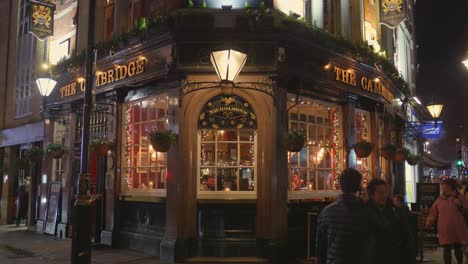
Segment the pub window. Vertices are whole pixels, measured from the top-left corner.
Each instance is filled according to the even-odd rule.
[[[133,30],[134,26],[134,23],[143,16],[144,8],[144,0],[131,0],[129,1],[128,12],[129,12],[128,19],[128,27],[129,31]]]
[[[168,130],[168,118],[167,114],[168,108],[168,96],[162,96],[153,98],[130,102],[125,104],[123,120],[124,125],[123,132],[123,171],[124,175],[123,179],[122,188],[124,193],[138,194],[147,195],[165,195],[167,168],[167,154],[155,151],[150,143],[148,133],[154,130]]]
[[[303,133],[306,137],[306,143],[300,152],[288,153],[289,177],[289,185],[290,197],[294,196],[301,193],[308,194],[318,193],[319,190],[322,196],[324,191],[334,195],[332,191],[337,191],[339,187],[338,178],[341,168],[342,153],[341,132],[341,108],[334,105],[330,105],[308,99],[300,99],[294,98],[289,100],[288,104],[289,114],[289,130]]]
[[[248,199],[256,197],[256,184],[257,180],[256,159],[256,119],[255,115],[247,102],[242,98],[235,96],[230,97],[218,96],[208,102],[205,106],[200,115],[198,139],[199,158],[198,175],[199,179],[197,185],[199,198],[227,198],[231,197]]]
[[[355,117],[355,128],[356,142],[363,140],[371,141],[370,126],[370,116],[369,112],[364,111],[360,110],[356,110]],[[365,187],[370,179],[371,175],[371,155],[367,158],[361,158],[357,157],[357,169],[362,173],[363,177],[363,184]]]

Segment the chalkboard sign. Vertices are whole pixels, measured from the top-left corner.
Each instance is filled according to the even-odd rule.
[[[429,210],[436,200],[440,195],[440,184],[438,183],[417,183],[417,201],[421,210]]]
[[[59,203],[61,192],[61,182],[59,181],[55,181],[50,183],[50,186],[48,195],[47,208],[46,225],[44,233],[54,235],[55,233],[56,226],[57,222],[57,216]]]

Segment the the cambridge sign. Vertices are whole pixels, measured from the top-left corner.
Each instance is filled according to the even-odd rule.
[[[366,76],[359,76],[352,70],[347,70],[334,66],[333,71],[333,76],[334,80],[349,85],[360,88],[379,95],[383,97],[387,102],[392,103],[394,98],[392,93],[387,89],[380,79],[377,79]]]
[[[96,88],[135,76],[141,74],[145,71],[145,65],[146,59],[142,58],[138,58],[138,59],[130,61],[129,63],[122,65],[113,65],[111,68],[104,71],[96,71],[95,76],[95,86]],[[60,88],[60,97],[66,97],[75,95],[78,92],[84,92],[85,86],[84,78],[78,78],[76,80],[61,87]]]

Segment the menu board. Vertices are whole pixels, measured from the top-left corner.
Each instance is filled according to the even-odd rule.
[[[61,190],[61,182],[59,181],[55,181],[50,183],[50,186],[48,195],[47,208],[46,225],[44,233],[54,235],[55,233],[56,226],[57,222],[57,216],[60,198]]]
[[[419,208],[423,211],[424,210],[429,210],[436,200],[440,195],[440,184],[438,183],[417,183],[417,203],[419,204]]]

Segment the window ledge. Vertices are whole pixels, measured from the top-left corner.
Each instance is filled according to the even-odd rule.
[[[288,191],[288,200],[296,200],[314,198],[325,198],[336,197],[340,195],[341,191],[332,190],[326,191],[328,190],[320,190],[316,191]]]
[[[164,198],[166,197],[167,191],[164,189],[159,189],[155,190],[146,190],[148,191],[138,190],[122,192],[120,196],[120,200],[133,201],[149,201],[156,202],[160,201]]]
[[[257,199],[257,195],[254,191],[253,193],[249,192],[200,192],[197,194],[197,198],[201,200],[246,200]]]

